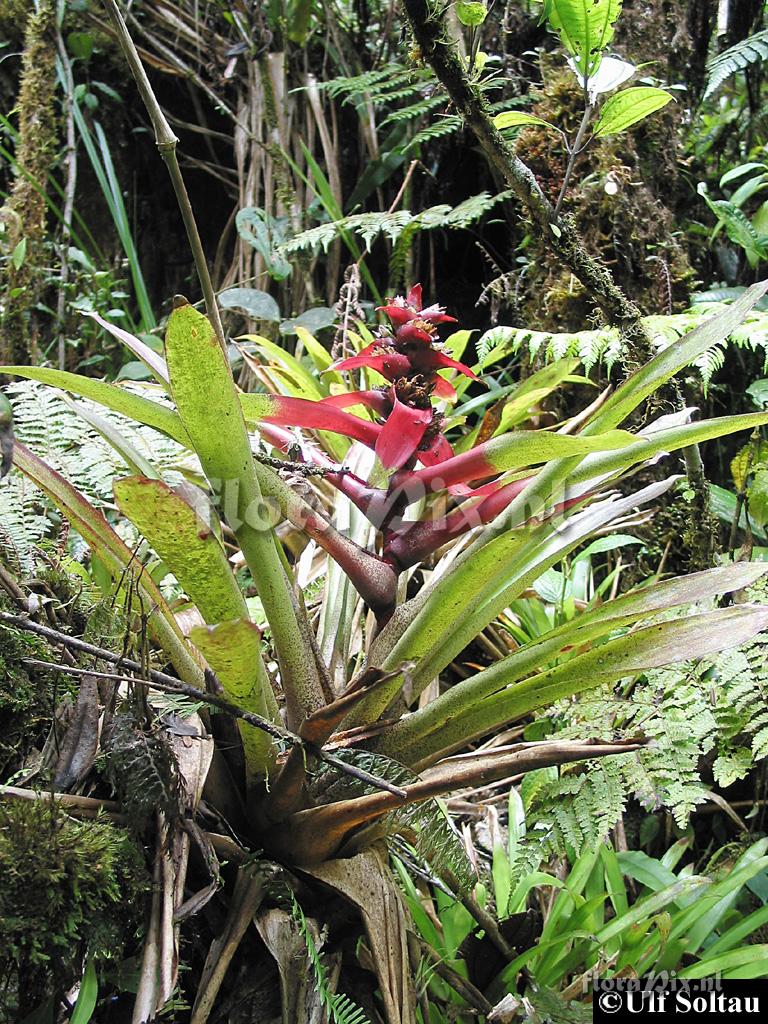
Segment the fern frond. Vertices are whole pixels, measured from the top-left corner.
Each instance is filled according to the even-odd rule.
[[[436,80],[430,69],[405,69],[396,62],[379,69],[365,72],[357,76],[339,77],[318,84],[318,88],[327,91],[332,98],[343,98],[345,103],[368,102],[375,107],[383,106],[395,100],[417,96],[426,85],[436,85]]]
[[[768,60],[768,29],[759,32],[737,43],[710,61],[707,67],[708,76],[703,98],[707,99],[721,87],[730,77],[756,63]]]
[[[437,94],[418,101],[405,107],[402,107],[394,111],[385,118],[379,127],[383,128],[391,124],[406,121],[415,120],[445,104],[445,96]]]
[[[463,126],[463,122],[461,118],[454,115],[445,115],[437,119],[416,133],[404,149],[406,154],[411,150],[435,139],[446,137],[459,131]]]
[[[162,811],[170,822],[181,818],[184,795],[184,785],[174,753],[164,733],[156,730],[148,731],[142,728],[128,710],[115,715],[104,747],[106,754],[106,773],[114,789],[118,792],[130,822],[140,829],[157,810]]]
[[[437,875],[449,874],[455,877],[462,891],[470,891],[476,880],[461,839],[440,803],[434,799],[399,808],[382,818],[379,824],[383,834],[406,834],[420,858],[429,862]],[[360,750],[341,750],[336,754],[352,764],[398,785],[409,785],[417,781],[417,776],[401,764],[382,755]],[[368,785],[346,777],[340,779],[325,766],[320,766],[312,790],[313,796],[322,798],[324,802],[362,795],[373,791]]]
[[[540,357],[547,363],[566,356],[579,358],[587,372],[601,362],[609,371],[623,353],[623,342],[620,332],[613,328],[564,333],[542,332],[520,327],[497,326],[484,333],[477,342],[481,364],[487,367],[508,355],[516,355],[525,349],[532,357]],[[768,373],[768,311],[756,309],[723,342],[711,348],[695,362],[706,395],[714,374],[723,366],[728,346],[764,352],[765,369]],[[664,349],[724,308],[725,304],[715,301],[700,302],[684,313],[667,316],[648,316],[643,321],[657,349]]]
[[[369,1020],[362,1009],[347,995],[331,991],[327,970],[323,962],[314,937],[301,907],[291,891],[291,915],[297,926],[306,946],[308,958],[311,964],[320,1000],[329,1015],[332,1024],[370,1024]]]
[[[466,227],[509,196],[508,191],[493,196],[484,192],[467,199],[454,208],[444,203],[414,214],[406,210],[394,212],[374,212],[351,215],[334,222],[319,225],[297,235],[280,245],[276,251],[285,256],[298,252],[322,247],[324,251],[338,237],[347,232],[359,235],[368,247],[378,236],[383,235],[394,245],[409,226],[416,226],[421,230],[431,230],[439,228],[458,229]]]
[[[583,848],[592,847],[604,839],[620,818],[629,794],[624,778],[622,764],[630,755],[625,754],[565,769],[541,769],[527,775],[521,791],[526,808],[527,830],[525,840],[518,844],[515,861],[511,866],[513,877],[536,870],[542,861],[569,849],[578,854]]]
[[[112,480],[127,473],[126,465],[115,449],[63,400],[59,391],[35,381],[20,381],[7,385],[6,392],[13,406],[16,437],[74,485],[97,507],[112,506]],[[35,560],[35,551],[53,532],[52,505],[19,471],[13,471],[0,485],[0,541],[25,572],[31,571]],[[170,484],[182,480],[181,468],[189,464],[189,454],[176,443],[150,428],[138,425],[124,417],[81,399],[78,404],[94,411],[113,425],[132,447],[161,471]],[[157,395],[139,384],[132,384],[130,389],[156,399]]]
[[[768,636],[760,635],[741,647],[690,662],[649,672],[635,681],[627,697],[621,688],[606,686],[582,696],[578,701],[564,702],[547,714],[560,739],[635,737],[642,734],[648,742],[640,751],[620,755],[591,764],[529,773],[521,788],[529,828],[519,851],[517,870],[534,870],[543,857],[601,841],[616,821],[629,795],[650,810],[669,808],[677,824],[684,829],[692,812],[711,795],[701,779],[699,767],[702,757],[712,757],[715,782],[724,787],[744,777],[761,758],[768,756]],[[762,581],[748,590],[748,601],[768,605],[768,586]]]

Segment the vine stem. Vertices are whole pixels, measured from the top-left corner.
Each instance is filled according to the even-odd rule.
[[[225,348],[225,339],[215,292],[196,221],[179,163],[176,151],[178,140],[161,108],[116,0],[103,0],[117,37],[135,80],[140,95],[151,121],[158,150],[167,168],[184,224],[208,314],[220,344]]]

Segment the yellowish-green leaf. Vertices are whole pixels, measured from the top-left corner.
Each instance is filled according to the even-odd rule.
[[[135,525],[166,564],[188,596],[198,608],[205,621],[211,624],[247,616],[246,604],[229,564],[226,554],[212,526],[210,517],[215,515],[212,509],[196,508],[181,494],[162,482],[139,476],[133,476],[114,481],[113,489],[119,510]]]
[[[12,365],[0,367],[0,374],[12,375],[34,380],[93,401],[138,422],[155,428],[187,448],[191,447],[190,440],[177,414],[166,406],[143,397],[116,385],[76,374],[49,368]]]
[[[261,632],[255,624],[244,619],[239,619],[210,626],[197,626],[192,629],[190,637],[212,667],[229,698],[241,708],[273,721],[280,721],[277,706],[264,666],[261,649]],[[238,725],[244,750],[249,782],[268,773],[274,765],[276,752],[273,742],[267,733],[239,720]]]
[[[545,0],[544,14],[551,26],[559,35],[563,45],[573,57],[578,73],[583,81],[596,73],[601,62],[603,54],[613,38],[615,23],[621,10],[622,0]]]
[[[736,456],[732,459],[730,467],[732,475],[737,491],[742,492],[746,487],[749,477],[768,462],[768,442],[762,441],[756,443],[751,441],[739,450]]]
[[[134,554],[97,509],[72,485],[22,444],[16,443],[14,451],[14,460],[17,467],[55,503],[117,582],[134,568],[137,572],[135,585],[142,597],[145,607],[152,610],[147,622],[149,631],[167,655],[181,678],[196,686],[204,685],[202,670],[182,636],[174,615],[151,576],[137,565]]]
[[[485,3],[478,0],[456,0],[456,14],[461,24],[465,26],[474,28],[482,24],[487,16],[487,8]]]
[[[555,125],[539,117],[520,111],[513,110],[500,113],[494,117],[493,121],[496,128],[502,130],[513,127],[529,125],[534,125],[548,128],[554,131],[561,131]]]
[[[212,488],[221,496],[223,515],[235,533],[259,594],[276,644],[290,727],[297,727],[305,716],[325,704],[314,655],[305,642],[298,616],[302,614],[294,603],[271,528],[281,512],[264,502],[242,410],[229,363],[209,321],[184,300],[178,300],[170,317],[166,338],[166,356],[172,392],[178,411]]]
[[[632,87],[612,96],[603,107],[594,129],[595,136],[606,136],[618,134],[665,106],[673,99],[672,94],[665,90],[653,87]]]
[[[758,526],[765,526],[768,522],[768,470],[762,468],[756,472],[748,491],[748,509],[751,520]]]

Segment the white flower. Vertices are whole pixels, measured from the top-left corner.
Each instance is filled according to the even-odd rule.
[[[595,74],[587,80],[587,90],[590,104],[593,105],[601,94],[612,91],[632,77],[636,70],[636,66],[617,57],[608,56],[603,58]],[[581,82],[581,76],[573,60],[569,59],[568,63]]]

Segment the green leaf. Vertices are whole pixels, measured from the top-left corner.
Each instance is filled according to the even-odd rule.
[[[290,353],[265,337],[254,334],[247,334],[235,339],[239,341],[249,341],[260,354],[284,367],[290,376],[282,378],[286,386],[282,388],[282,392],[292,397],[298,397],[314,400],[318,400],[325,396],[318,385],[318,379],[311,373]]]
[[[196,626],[191,630],[190,637],[213,669],[222,685],[228,698],[242,708],[274,722],[280,722],[279,712],[263,661],[261,632],[255,624],[244,619],[208,626]],[[249,780],[253,782],[258,777],[267,774],[274,764],[276,753],[273,741],[267,733],[239,720],[238,726],[243,744]]]
[[[708,961],[731,949],[758,929],[763,929],[768,922],[768,906],[763,906],[742,918],[735,924],[723,932],[717,940],[707,947],[705,956]]]
[[[544,14],[550,25],[559,35],[563,45],[573,57],[582,82],[592,76],[598,69],[604,52],[613,38],[615,24],[622,8],[622,0],[545,0]]]
[[[763,171],[768,170],[768,166],[761,162],[748,162],[732,168],[721,176],[718,187],[723,188],[727,185],[748,173],[755,170]]]
[[[746,489],[747,482],[749,477],[754,470],[755,458],[756,453],[754,445],[750,442],[740,449],[731,461],[730,465],[731,475],[737,491],[741,492]]]
[[[149,368],[157,381],[167,390],[168,377],[167,368],[161,355],[139,338],[105,320],[96,313],[91,311],[84,311],[84,315],[92,319],[135,354],[143,364]]]
[[[241,238],[256,249],[264,259],[267,271],[274,280],[281,281],[292,273],[291,264],[275,251],[285,238],[288,219],[284,217],[272,217],[262,209],[257,207],[247,207],[239,211],[236,217],[236,227]]]
[[[685,938],[686,948],[691,952],[695,952],[717,927],[721,919],[733,905],[747,882],[765,869],[768,859],[764,854],[768,840],[760,839],[741,855],[727,875],[712,885],[710,889],[697,900],[676,916],[673,928],[670,933],[670,939]]]
[[[325,703],[313,652],[305,641],[300,620],[301,611],[294,602],[276,544],[272,527],[283,511],[264,501],[241,406],[228,361],[209,321],[184,300],[177,303],[169,320],[166,338],[166,355],[172,392],[180,416],[211,485],[222,496],[225,519],[236,534],[265,611],[278,652],[282,684],[288,707],[288,718],[292,727]]]
[[[62,401],[104,438],[121,457],[131,472],[153,478],[159,478],[159,474],[149,462],[131,443],[125,436],[125,429],[120,429],[107,419],[73,400],[66,395],[61,395]]]
[[[0,372],[41,382],[95,402],[138,422],[155,428],[187,448],[191,448],[191,442],[178,416],[172,409],[112,384],[64,371],[41,367],[13,366],[2,366]]]
[[[309,354],[318,372],[326,372],[332,363],[332,356],[304,325],[298,322],[300,318],[296,318],[294,330],[299,340]],[[342,378],[333,371],[328,379],[338,379],[340,382]]]
[[[218,300],[221,307],[225,309],[240,309],[253,319],[274,322],[279,322],[281,318],[280,309],[275,299],[266,292],[250,288],[231,288],[219,293]]]
[[[768,244],[763,236],[759,235],[754,225],[740,209],[732,202],[727,200],[711,200],[704,183],[700,183],[697,190],[717,219],[719,224],[724,225],[728,239],[743,249],[750,265],[754,267],[768,256]]]
[[[472,450],[466,457],[481,450],[490,465],[500,472],[545,462],[558,457],[625,448],[637,441],[635,436],[624,430],[614,430],[590,437],[552,433],[546,430],[510,432],[493,438],[478,449]]]
[[[754,521],[757,526],[764,527],[768,524],[768,470],[760,469],[755,474],[752,482],[748,490],[748,508],[750,519]]]
[[[296,334],[303,330],[315,333],[320,330],[333,326],[337,318],[334,307],[317,306],[309,308],[296,317],[281,321],[279,329],[282,335]]]
[[[290,397],[297,397],[318,402],[324,395],[327,387],[293,355],[280,346],[260,335],[248,334],[235,340],[251,342],[258,353],[271,361],[270,371],[273,389]],[[341,436],[325,432],[322,434],[324,445],[337,462],[342,462],[349,446]],[[307,337],[299,333],[304,328],[297,328],[297,332],[303,340]],[[249,399],[243,395],[246,408]],[[315,356],[319,355],[315,347]]]
[[[482,735],[501,725],[515,721],[536,709],[604,684],[654,668],[684,660],[693,649],[702,655],[734,647],[750,639],[768,625],[768,609],[757,606],[741,606],[659,623],[607,642],[552,669],[528,677],[510,686],[503,671],[498,670],[503,661],[459,684],[441,697],[446,697],[458,690],[454,700],[463,700],[463,710],[447,713],[447,701],[428,705],[432,715],[425,715],[430,727],[430,737],[445,750],[454,750],[458,736],[465,742]],[[415,742],[416,748],[427,752],[428,744],[423,734]],[[414,714],[407,722],[413,730]]]
[[[485,2],[477,2],[477,0],[456,0],[455,8],[458,19],[462,24],[468,27],[476,27],[482,24],[485,20],[487,16],[487,8]]]
[[[536,116],[519,111],[512,110],[498,114],[493,118],[493,122],[496,128],[501,130],[513,127],[528,125],[535,125],[549,128],[555,131],[561,131],[557,127],[550,122]]]
[[[627,379],[606,402],[603,407],[582,432],[588,434],[597,433],[619,424],[642,402],[652,394],[667,380],[731,334],[743,321],[745,316],[768,291],[768,281],[764,281],[751,287],[723,311],[712,316],[702,324],[660,352]]]
[[[692,876],[683,879],[679,879],[667,887],[637,901],[632,908],[622,915],[617,917],[597,932],[596,938],[601,946],[613,938],[621,934],[631,926],[645,920],[649,920],[656,913],[671,903],[675,903],[680,897],[702,888],[708,884],[708,879],[698,876]]]
[[[595,136],[608,136],[624,132],[631,126],[668,104],[673,98],[671,94],[665,90],[652,87],[631,87],[613,96],[603,106],[594,129]]]
[[[198,608],[205,621],[212,624],[247,616],[246,601],[237,584],[225,552],[212,525],[211,517],[215,515],[203,493],[186,489],[186,493],[174,490],[163,482],[141,476],[133,476],[114,481],[114,496],[119,509],[136,527],[166,564],[188,596]],[[200,504],[192,505],[187,497],[199,496]]]
[[[746,392],[752,399],[755,405],[759,408],[764,408],[768,407],[768,379],[763,378],[754,381],[746,388]]]
[[[134,554],[97,509],[78,490],[22,444],[16,442],[14,460],[17,467],[56,504],[94,553],[106,566],[113,581],[119,580],[134,567],[138,569]],[[148,620],[148,630],[166,653],[182,679],[199,687],[204,687],[203,673],[185,641],[174,615],[159,589],[147,572],[141,571],[137,573],[136,586],[142,597],[145,607],[154,610]]]
[[[591,480],[597,482],[609,474],[628,469],[660,452],[670,453],[689,446],[738,432],[750,430],[768,424],[768,413],[755,413],[729,417],[720,417],[672,427],[652,430],[648,428],[637,437],[636,443],[622,450],[605,454],[596,454],[572,471],[570,482],[575,484]]]
[[[622,871],[626,875],[652,891],[659,891],[674,884],[678,879],[674,872],[657,860],[638,850],[617,852],[616,856]]]
[[[67,39],[67,47],[74,58],[86,61],[90,58],[94,49],[94,38],[92,34],[88,32],[73,31],[68,34]]]
[[[27,251],[27,238],[23,237],[15,246],[11,254],[11,262],[15,270],[19,271],[25,262]]]
[[[729,951],[711,959],[707,958],[692,966],[678,972],[678,978],[693,979],[714,977],[730,969],[747,965],[755,965],[759,973],[748,975],[752,977],[761,977],[768,973],[768,944],[756,944]]]
[[[426,592],[408,626],[388,653],[381,667],[396,669],[406,660],[417,660],[414,684],[434,678],[496,615],[546,571],[596,531],[628,510],[653,500],[670,487],[674,480],[666,480],[625,498],[601,502],[574,515],[554,529],[550,521],[534,529],[505,531],[498,534],[461,565],[459,571],[448,572]],[[387,743],[417,727],[443,699],[457,699],[462,708],[465,680],[426,707],[394,725],[387,733]],[[376,695],[361,701],[358,715],[377,717],[391,698],[384,685]],[[392,689],[397,692],[400,684],[395,679]]]
[[[78,995],[70,1020],[69,1024],[88,1024],[92,1017],[98,998],[98,980],[93,956],[89,956],[80,987]]]
[[[643,541],[630,535],[620,534],[610,534],[604,537],[599,538],[590,544],[573,559],[574,563],[590,558],[594,555],[616,550],[623,547],[643,545]]]
[[[737,504],[737,496],[733,492],[712,484],[709,488],[710,502],[713,513],[719,519],[730,526],[736,520]],[[763,542],[768,541],[768,533],[762,528],[753,523],[752,525],[755,538]],[[746,508],[742,505],[738,522],[738,528],[742,530],[746,529],[747,523]]]

